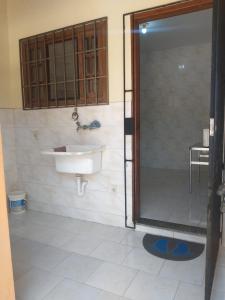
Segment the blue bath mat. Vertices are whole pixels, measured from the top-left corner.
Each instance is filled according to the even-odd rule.
[[[169,260],[180,261],[184,261],[191,260],[198,257],[199,256],[203,253],[205,245],[193,242],[186,241],[168,237],[156,236],[157,235],[146,234],[143,239],[143,245],[146,250],[150,253],[158,257]]]

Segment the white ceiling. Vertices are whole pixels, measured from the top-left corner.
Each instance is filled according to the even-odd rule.
[[[148,33],[140,35],[141,44],[148,47],[149,51],[153,51],[166,49],[179,47],[189,45],[204,43],[211,43],[212,35],[212,9],[208,9],[202,11],[191,13],[159,20],[152,21],[147,23]]]

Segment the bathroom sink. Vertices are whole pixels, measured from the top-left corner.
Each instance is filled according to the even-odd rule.
[[[80,174],[92,174],[97,172],[101,170],[102,158],[102,153],[105,147],[101,145],[69,145],[50,149],[41,152],[42,154],[47,155],[55,157],[56,169],[59,172],[65,173]]]

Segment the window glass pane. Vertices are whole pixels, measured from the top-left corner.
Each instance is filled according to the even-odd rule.
[[[105,78],[99,78],[101,79],[97,79],[97,91],[98,99],[98,103],[107,103],[108,96],[107,93],[107,79]]]
[[[86,25],[85,26],[85,50],[91,50],[95,49],[95,27],[94,23],[90,23]]]
[[[23,91],[24,95],[23,93],[24,99],[24,107],[27,108],[31,108],[30,105],[30,89],[28,88],[24,88]]]
[[[30,64],[30,84],[37,84],[37,69],[36,64]]]
[[[72,26],[71,28],[65,29],[64,32],[64,41],[65,53],[66,57],[68,55],[72,55],[73,53],[74,48],[73,41],[73,33]]]
[[[96,24],[96,47],[99,48],[106,47],[107,45],[107,22],[106,20],[98,21],[97,19]]]
[[[28,41],[22,41],[20,44],[21,58],[23,62],[27,62],[29,60],[28,53]]]
[[[32,107],[37,107],[39,106],[38,93],[38,88],[36,87],[31,87],[31,103]]]
[[[32,61],[36,60],[36,39],[30,39],[29,42],[29,60]]]
[[[49,58],[53,58],[54,56],[54,46],[53,41],[54,43],[54,38],[53,33],[49,33],[51,34],[47,34],[45,35],[46,51],[46,57]]]
[[[48,85],[48,105],[52,107],[52,106],[56,106],[56,85],[54,84],[50,84],[52,85]]]
[[[74,98],[74,82],[70,82],[72,83],[67,83],[66,86],[67,102],[67,104],[73,104],[75,103]]]
[[[84,54],[77,54],[75,57],[75,63],[76,71],[75,69],[76,73],[76,79],[83,79],[84,77]]]
[[[39,89],[40,105],[42,107],[46,107],[48,106],[47,95],[47,88],[44,84],[44,86],[40,86]]]
[[[85,70],[86,74],[85,72],[86,77],[94,77],[95,75],[95,52],[93,51],[94,52],[87,53],[85,56]]]
[[[96,64],[97,64],[96,68],[97,76],[106,76],[107,72],[107,68],[106,63],[107,63],[106,58],[106,50],[104,49],[102,50],[98,50],[97,53],[97,57],[96,57],[97,59]]]
[[[67,40],[67,42],[66,40],[64,44],[65,46],[65,55],[68,56],[66,55],[71,55],[73,52],[73,41],[71,40]]]
[[[56,57],[55,63],[56,67],[56,81],[64,81],[64,71],[65,73],[64,58],[62,57]]]
[[[64,84],[57,84],[56,88],[56,92],[57,96],[58,104],[62,103],[65,104],[65,88]]]
[[[22,73],[23,85],[25,86],[29,84],[29,80],[28,75],[29,77],[28,70],[28,64],[23,64],[22,67]]]
[[[55,82],[55,64],[54,60],[50,59],[52,60],[48,60],[46,63],[47,73],[47,80],[49,83],[54,82]]]
[[[74,44],[76,53],[77,52],[79,52],[84,50],[84,27],[83,25],[81,26],[76,26],[74,29],[74,35],[75,39]]]
[[[40,37],[38,37],[37,42],[37,59],[40,60],[45,59],[46,55],[45,42],[44,36]]]
[[[63,44],[62,42],[56,42],[55,45],[55,56],[60,56],[58,57],[62,56],[61,57],[64,55]]]
[[[46,82],[46,76],[45,63],[38,63],[38,81],[41,85],[42,84]]]
[[[63,35],[63,31],[57,31],[59,32],[55,32],[55,56],[63,56],[64,54],[64,50]]]
[[[90,79],[92,80],[87,80],[86,83],[86,98],[87,98],[86,100],[87,104],[92,104],[97,102],[96,99],[96,80],[94,79]]]
[[[66,56],[65,59],[66,77],[66,80],[74,80],[74,59],[73,55],[69,55],[71,56]]]
[[[82,80],[78,81],[76,83],[76,93],[77,105],[81,105],[79,106],[85,105],[85,100],[84,85],[84,81]]]

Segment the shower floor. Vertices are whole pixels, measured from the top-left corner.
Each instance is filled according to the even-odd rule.
[[[170,222],[183,225],[196,226],[206,228],[207,208],[208,199],[207,192],[208,194],[207,187],[208,175],[202,168],[200,182],[198,180],[198,176],[197,172],[193,171],[192,188],[192,193],[189,193],[189,170],[173,170],[163,169],[141,168],[141,210],[140,214],[141,218]]]

